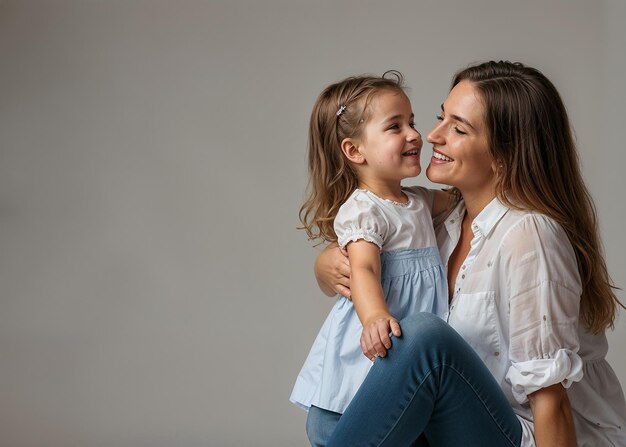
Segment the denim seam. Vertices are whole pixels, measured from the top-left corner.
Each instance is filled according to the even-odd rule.
[[[440,364],[431,368],[428,373],[418,385],[409,402],[413,400],[418,391],[424,383],[432,374],[433,370],[439,369],[443,366],[447,366],[457,374],[470,388],[481,403],[495,424],[508,441],[510,442],[511,446],[516,447],[516,444],[510,437],[494,417],[482,398],[478,394],[472,385],[464,375],[453,366],[448,364]],[[378,444],[379,447],[389,436],[392,430],[395,428],[399,421],[406,411],[408,404],[400,415],[395,424],[394,423],[386,435]]]
[[[434,369],[438,368],[442,365],[438,365],[438,366],[431,368],[426,375],[418,385],[416,388],[409,401],[409,403],[414,399],[417,392],[432,373]],[[387,439],[402,417],[406,411],[408,405],[406,405],[404,409],[399,416],[396,421],[391,427],[388,431],[386,436],[376,445],[379,446]]]

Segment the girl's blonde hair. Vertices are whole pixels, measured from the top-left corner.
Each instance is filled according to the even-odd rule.
[[[313,108],[310,120],[308,146],[308,161],[309,181],[307,189],[307,197],[299,212],[299,217],[310,240],[320,239],[327,242],[335,242],[337,238],[333,228],[333,222],[340,207],[358,186],[358,180],[354,170],[342,152],[340,143],[346,138],[360,138],[371,113],[370,104],[377,95],[384,91],[394,91],[403,92],[403,76],[398,71],[387,71],[382,77],[366,76],[351,77],[327,87],[319,96]]]
[[[582,285],[580,308],[581,320],[587,328],[596,333],[613,326],[618,305],[623,307],[614,293],[614,287],[608,273],[599,238],[596,209],[582,178],[577,152],[565,107],[555,86],[538,70],[519,63],[491,61],[464,69],[456,74],[451,87],[467,79],[480,93],[486,109],[485,121],[489,132],[489,143],[491,154],[499,167],[497,174],[496,194],[501,201],[512,208],[537,211],[552,218],[563,227],[575,252]]]

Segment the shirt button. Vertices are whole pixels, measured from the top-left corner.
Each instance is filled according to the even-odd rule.
[[[463,274],[462,277],[463,280],[465,278],[465,274]]]
[[[463,264],[462,269],[465,269],[466,267],[466,265],[464,265]]]
[[[450,308],[451,312],[454,308],[454,305],[453,304]]]
[[[498,357],[500,355],[499,351],[495,351],[494,354],[494,356]]]
[[[547,321],[547,319],[546,315],[543,315],[543,321]]]
[[[449,223],[454,224],[455,222],[455,220],[453,219],[449,221],[451,222]]]

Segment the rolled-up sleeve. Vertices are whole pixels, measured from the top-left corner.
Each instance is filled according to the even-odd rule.
[[[529,215],[514,227],[502,242],[507,245],[510,295],[510,337],[509,356],[511,364],[506,376],[516,400],[523,405],[528,399],[528,395],[540,389],[559,383],[568,388],[574,382],[581,381],[583,374],[583,361],[577,353],[579,348],[578,329],[581,286],[575,254],[565,233],[559,225],[547,217],[539,215]]]

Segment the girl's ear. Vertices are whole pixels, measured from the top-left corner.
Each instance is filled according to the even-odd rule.
[[[343,153],[350,162],[357,164],[363,164],[366,162],[365,158],[361,153],[358,148],[357,143],[354,139],[350,138],[345,138],[341,143],[341,149]]]

